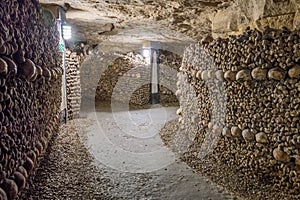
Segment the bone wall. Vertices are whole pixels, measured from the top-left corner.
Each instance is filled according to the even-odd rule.
[[[299,48],[300,38],[299,31],[292,31],[285,29],[274,29],[266,28],[263,32],[256,30],[249,30],[238,36],[231,36],[226,39],[218,39],[209,43],[192,45],[186,50],[178,78],[178,89],[176,93],[180,99],[180,108],[177,112],[180,116],[179,121],[182,132],[181,138],[189,144],[189,148],[180,152],[187,163],[194,168],[209,175],[216,181],[232,191],[239,191],[242,195],[249,196],[256,194],[257,199],[269,198],[274,199],[298,199],[300,195],[300,154],[299,150],[300,144],[299,122],[300,112],[300,61]],[[271,190],[268,194],[264,193],[262,188]]]
[[[159,76],[160,76],[160,98],[161,104],[166,105],[178,105],[179,103],[177,98],[175,94],[176,90],[177,89],[173,89],[173,85],[175,86],[174,88],[176,88],[175,83],[176,85],[176,78],[170,71],[178,72],[181,65],[182,59],[182,55],[180,55],[164,50],[160,50],[160,52],[159,59],[161,68]],[[167,69],[163,68],[164,65]]]
[[[149,67],[145,67],[142,56],[139,62],[132,63],[129,59],[123,58],[117,58],[101,75],[101,79],[100,79],[96,94],[96,101],[118,101],[131,104],[140,105],[146,105],[149,101],[149,92],[150,88],[148,84],[146,86],[147,81],[150,80],[149,75]]]
[[[96,101],[112,101],[116,100],[133,105],[145,105],[149,104],[150,100],[150,69],[145,62],[143,57],[137,56],[140,60],[133,61],[127,58],[119,58],[109,65],[107,69],[101,74],[101,78],[99,82],[96,94]],[[178,102],[177,98],[174,93],[176,92],[169,87],[177,81],[175,75],[166,73],[169,71],[160,70],[159,78],[163,80],[160,86],[160,103],[164,105],[173,104],[177,104]],[[161,65],[171,69],[177,72],[180,66],[181,62],[181,56],[172,53],[167,51],[160,50],[160,55],[159,59]],[[163,85],[167,83],[167,85]]]
[[[61,78],[62,73],[61,64],[61,55],[59,51],[59,35],[55,21],[51,26],[44,25],[40,14],[40,6],[37,0],[26,0],[22,1],[12,0],[2,0],[0,3],[0,110],[0,199],[16,199],[18,195],[25,188],[28,177],[32,176],[37,165],[39,157],[44,153],[50,138],[58,129],[59,110],[61,95]]]
[[[79,117],[81,101],[81,94],[80,75],[80,68],[79,70],[80,64],[80,56],[75,52],[68,50],[67,49],[66,54],[66,73],[67,99],[68,119],[70,120]]]

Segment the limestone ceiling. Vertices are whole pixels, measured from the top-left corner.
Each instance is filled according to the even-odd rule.
[[[68,23],[72,25],[75,32],[74,40],[85,41],[94,44],[107,40],[112,39],[112,35],[117,36],[113,40],[120,43],[125,42],[140,42],[144,40],[176,41],[200,40],[207,35],[211,35],[212,32],[221,33],[228,33],[241,31],[246,26],[250,25],[255,28],[270,25],[276,28],[282,25],[288,25],[288,28],[299,26],[299,21],[300,5],[299,0],[290,0],[288,1],[278,0],[207,0],[110,0],[40,0],[41,3],[48,4],[55,4],[60,5],[67,10],[67,15]]]
[[[62,5],[67,11],[67,15],[68,23],[74,27],[76,40],[83,41],[87,40],[91,43],[97,43],[107,39],[114,35],[119,34],[123,36],[123,40],[119,38],[120,42],[130,40],[134,42],[143,40],[143,37],[148,40],[188,40],[188,37],[195,39],[210,31],[210,23],[205,16],[216,11],[217,8],[225,7],[229,5],[229,0],[185,0],[170,1],[160,0],[101,0],[40,0],[41,3]],[[197,33],[193,31],[193,27],[202,27]]]

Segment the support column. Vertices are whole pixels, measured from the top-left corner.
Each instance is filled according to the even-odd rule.
[[[150,67],[151,71],[150,94],[150,98],[151,104],[158,104],[160,103],[159,82],[159,50],[151,49],[151,60]]]

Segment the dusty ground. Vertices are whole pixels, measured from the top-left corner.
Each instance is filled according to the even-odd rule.
[[[24,194],[23,199],[47,199],[51,200],[56,199],[113,199],[111,195],[109,195],[109,190],[113,187],[111,180],[104,176],[106,172],[104,169],[100,169],[93,165],[93,159],[88,152],[77,133],[76,127],[74,126],[74,122],[70,122],[66,125],[61,126],[60,133],[56,135],[46,153],[37,170],[35,177],[30,183]],[[82,128],[88,126],[88,121],[81,121],[76,125]]]
[[[93,147],[90,139],[96,140],[97,131],[93,128],[98,127],[100,123],[106,124],[105,118],[109,119],[110,112],[102,110],[94,113],[96,117],[102,116],[96,121],[87,114],[87,118],[70,121],[67,125],[63,125],[60,132],[54,139],[45,157],[37,171],[36,176],[25,193],[23,199],[85,199],[174,199],[178,200],[183,199],[191,200],[200,199],[213,199],[217,200],[226,199],[235,199],[227,194],[219,187],[213,184],[206,178],[193,173],[189,167],[180,161],[169,151],[163,151],[164,155],[169,156],[167,164],[161,161],[161,156],[153,154],[151,165],[155,162],[157,169],[145,167],[143,173],[143,165],[140,165],[139,172],[125,168],[134,164],[139,165],[139,161],[131,160],[130,156],[123,159],[121,166],[116,166],[117,161],[103,164],[97,155],[102,153],[100,152],[95,152],[95,142]],[[142,148],[136,147],[130,150],[137,150],[145,152],[134,152],[137,154],[149,154],[149,145],[156,145],[155,148],[165,148],[158,135],[158,131],[155,128],[151,131],[157,131],[154,135],[153,140]],[[159,115],[162,108],[158,107],[150,110],[137,110],[129,112],[133,118],[138,117],[150,112],[150,116]],[[174,117],[173,112],[175,108],[170,108],[165,110],[168,117],[164,117],[164,120]],[[126,135],[121,135],[116,139],[110,141],[119,142],[133,142],[130,140],[123,140]],[[110,160],[119,160],[118,152],[110,152]],[[147,123],[147,117],[137,122],[139,128],[142,129],[139,125]],[[117,131],[114,124],[108,125],[112,130]],[[103,152],[103,148],[97,147],[106,156],[108,152]],[[121,148],[126,148],[131,147],[126,145]],[[105,127],[107,131],[109,132],[109,127]],[[146,136],[151,133],[145,133],[144,136]],[[115,118],[114,122],[119,122]],[[162,119],[160,124],[163,126]],[[138,134],[138,130],[134,133]]]

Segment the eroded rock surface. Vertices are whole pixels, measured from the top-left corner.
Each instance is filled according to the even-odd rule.
[[[125,29],[130,29],[137,26],[143,25],[147,26],[155,24],[156,27],[164,27],[166,30],[171,29],[184,34],[196,40],[201,40],[207,35],[212,35],[215,37],[226,37],[230,34],[239,34],[245,30],[249,25],[252,28],[262,29],[267,26],[274,28],[279,28],[286,27],[290,29],[299,28],[299,0],[283,1],[263,0],[265,1],[255,0],[248,1],[240,0],[235,0],[185,1],[163,1],[161,0],[155,1],[93,1],[95,0],[65,1],[41,0],[42,3],[54,3],[63,6],[67,11],[68,21],[75,26],[77,26],[77,39],[82,40],[88,40],[94,42],[98,42],[104,40],[110,35],[121,32]]]

